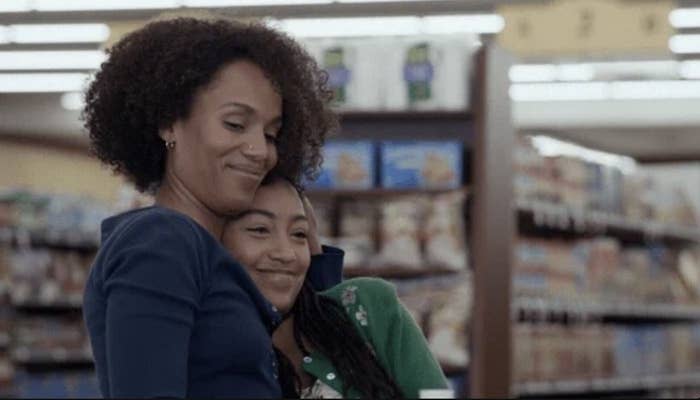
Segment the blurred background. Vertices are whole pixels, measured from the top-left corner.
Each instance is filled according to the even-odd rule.
[[[112,43],[153,19],[181,15],[218,16],[263,21],[299,39],[328,73],[343,131],[326,144],[324,169],[317,181],[307,183],[325,241],[347,250],[345,276],[379,276],[396,282],[401,298],[423,330],[458,396],[493,397],[700,397],[700,112],[700,1],[642,0],[122,0],[0,0],[0,383],[0,397],[99,397],[81,312],[82,287],[99,242],[99,222],[108,215],[153,202],[90,157],[87,138],[79,120],[84,88]]]

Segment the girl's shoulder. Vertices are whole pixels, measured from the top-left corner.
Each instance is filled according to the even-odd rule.
[[[362,304],[366,307],[374,305],[379,306],[398,301],[395,285],[385,280],[378,278],[364,277],[360,277],[346,280],[335,286],[320,293],[334,299],[345,307]]]

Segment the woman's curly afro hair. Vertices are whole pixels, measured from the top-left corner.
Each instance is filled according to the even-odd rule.
[[[93,153],[117,172],[125,175],[141,191],[157,189],[163,179],[166,150],[159,131],[188,116],[196,91],[212,81],[221,67],[235,60],[249,60],[260,67],[282,96],[283,121],[278,143],[279,162],[273,170],[298,183],[302,176],[313,177],[322,162],[321,148],[327,135],[337,128],[337,118],[330,109],[332,93],[326,88],[327,76],[308,53],[287,36],[257,23],[242,23],[229,20],[210,20],[190,18],[177,18],[152,22],[125,37],[108,50],[108,57],[87,90],[82,119],[89,134]]]

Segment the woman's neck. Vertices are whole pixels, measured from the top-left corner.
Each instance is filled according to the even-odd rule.
[[[303,359],[304,355],[302,350],[297,343],[294,337],[294,317],[292,316],[284,320],[274,332],[272,338],[274,346],[285,355],[292,365],[296,374],[300,377],[302,385],[305,388],[309,386],[313,383],[314,378],[303,370]]]
[[[225,218],[216,214],[209,208],[192,194],[179,179],[172,174],[166,171],[166,175],[161,186],[157,191],[155,197],[155,203],[160,206],[172,209],[188,216],[194,220],[212,235],[215,239],[220,240],[222,235]]]

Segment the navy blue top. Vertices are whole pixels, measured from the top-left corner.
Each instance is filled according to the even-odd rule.
[[[281,321],[281,315],[260,293],[243,267],[231,258],[226,249],[201,226],[185,215],[159,206],[155,206],[127,212],[107,219],[102,223],[102,244],[87,281],[84,300],[84,315],[92,346],[102,394],[106,397],[262,397],[269,398],[282,396],[277,379],[277,365],[270,334]],[[318,289],[327,288],[340,282],[343,252],[324,246],[324,254],[313,257],[309,276]]]

